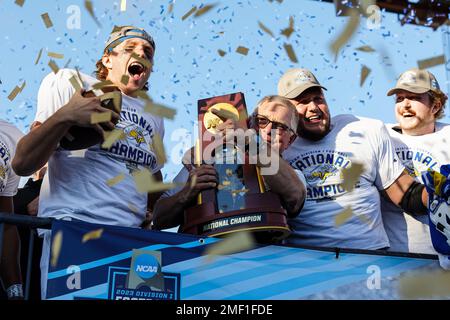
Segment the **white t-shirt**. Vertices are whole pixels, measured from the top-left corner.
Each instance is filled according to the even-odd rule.
[[[0,119],[0,196],[8,197],[12,197],[17,193],[20,177],[16,175],[11,166],[11,163],[15,153],[17,143],[23,135],[23,134],[18,128],[11,124]]]
[[[135,227],[140,225],[144,219],[147,206],[147,194],[138,192],[131,174],[132,170],[148,169],[154,173],[161,169],[162,165],[157,163],[155,154],[149,146],[154,135],[158,134],[162,139],[164,135],[164,125],[162,119],[144,111],[144,101],[122,94],[122,110],[116,127],[124,130],[126,137],[115,142],[109,150],[100,149],[100,143],[82,151],[68,151],[59,147],[49,159],[48,171],[44,178],[40,193],[39,212],[39,217],[74,218],[88,222]],[[43,122],[69,101],[75,91],[68,80],[77,73],[73,70],[62,69],[56,75],[52,73],[46,76],[42,82],[38,94],[38,103],[35,121]],[[87,75],[81,74],[84,88],[88,90],[99,80]],[[124,179],[111,187],[107,185],[106,181],[124,173]]]
[[[290,219],[289,223],[293,232],[286,241],[291,244],[346,248],[377,249],[390,246],[383,226],[380,209],[380,197],[378,191],[388,188],[401,174],[404,168],[398,159],[394,151],[386,129],[381,121],[349,115],[339,115],[331,119],[331,130],[321,141],[311,141],[300,137],[284,152],[283,157],[295,168],[300,170],[304,173],[307,184],[307,197],[304,207],[296,218]],[[364,171],[357,182],[354,191],[348,192],[342,186],[343,178],[342,169],[351,167],[352,163],[360,163],[364,165]],[[342,224],[335,227],[335,217],[348,206],[352,208],[353,214]]]
[[[450,125],[441,123],[436,123],[436,130],[434,133],[418,136],[411,136],[400,133],[393,129],[395,125],[387,125],[389,133],[398,156],[408,171],[411,176],[415,178],[417,182],[422,182],[419,178],[422,172],[431,169],[435,171],[439,171],[441,165],[450,163]],[[432,244],[430,234],[428,222],[428,215],[417,216],[413,217],[383,198],[382,205],[382,210],[384,225],[390,241],[390,250],[394,251],[436,254]]]

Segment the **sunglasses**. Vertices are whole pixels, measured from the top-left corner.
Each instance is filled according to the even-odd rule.
[[[256,115],[255,118],[257,126],[261,129],[263,129],[267,127],[269,123],[271,123],[274,130],[278,129],[283,132],[289,132],[289,130],[292,134],[296,133],[288,126],[284,124],[279,122],[273,121],[262,115]]]

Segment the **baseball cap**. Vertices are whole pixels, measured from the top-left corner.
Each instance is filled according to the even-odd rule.
[[[314,75],[310,71],[306,69],[294,68],[295,69],[290,69],[283,74],[278,83],[278,95],[291,99],[295,98],[308,89],[312,87],[319,87],[326,90],[326,88],[320,85],[320,84]]]
[[[155,51],[155,43],[153,39],[144,29],[131,26],[114,26],[114,27],[109,36],[106,42],[105,47],[105,51],[111,51],[112,49],[123,41],[130,38],[140,38],[148,41]]]
[[[440,89],[439,85],[434,75],[430,71],[414,68],[408,70],[401,74],[396,84],[396,86],[388,91],[387,95],[390,96],[394,94],[399,90],[405,90],[414,93],[420,94],[425,93],[431,90],[435,91]]]

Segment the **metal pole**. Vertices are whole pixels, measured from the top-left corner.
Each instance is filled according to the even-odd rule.
[[[445,58],[445,66],[444,64],[447,80],[447,95],[450,95],[450,25],[444,25],[440,28],[442,29],[443,42],[443,46]],[[449,104],[449,102],[446,103]]]
[[[30,234],[28,250],[27,269],[25,283],[25,300],[29,300],[30,286],[31,280],[31,274],[33,261],[34,241],[35,232],[34,229],[30,229]]]

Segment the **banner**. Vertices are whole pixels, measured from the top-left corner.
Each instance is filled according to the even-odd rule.
[[[374,254],[341,253],[337,256],[334,252],[270,245],[256,247],[250,250],[209,260],[203,254],[206,248],[221,240],[217,238],[203,238],[191,235],[93,224],[78,222],[54,221],[52,229],[52,251],[49,268],[47,298],[57,300],[91,299],[132,300],[183,300],[187,299],[206,300],[319,299],[397,299],[398,278],[403,272],[416,269],[429,269],[438,268],[437,260]]]

